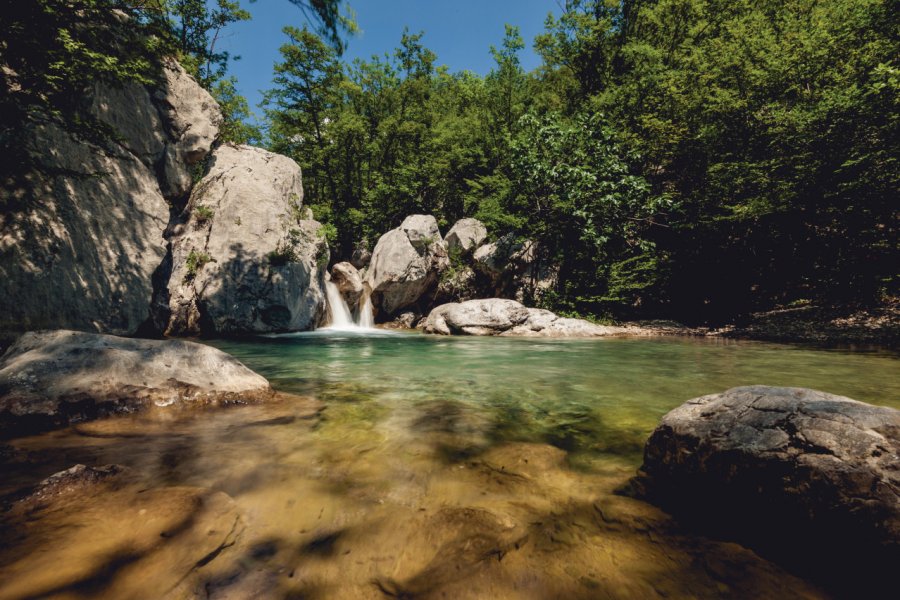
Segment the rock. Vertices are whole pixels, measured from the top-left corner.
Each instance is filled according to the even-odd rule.
[[[85,139],[48,117],[39,124],[24,124],[16,136],[27,152],[39,161],[36,166],[0,183],[0,202],[4,206],[0,225],[0,331],[19,332],[44,328],[70,328],[132,335],[149,317],[153,292],[153,277],[168,251],[163,234],[169,220],[169,203],[184,195],[191,185],[191,166],[207,156],[222,118],[213,98],[172,61],[161,66],[161,87],[154,90],[133,82],[117,86],[97,83],[87,101],[93,116],[113,130],[115,139]]]
[[[189,204],[190,216],[182,234],[172,238],[172,271],[168,286],[170,315],[166,332],[170,335],[229,334],[306,330],[314,327],[325,313],[324,277],[329,255],[324,233],[319,222],[302,219],[302,185],[300,167],[289,158],[249,146],[222,145],[214,151],[209,172],[193,190]]]
[[[467,301],[460,303],[448,303],[433,309],[423,323],[423,328],[426,333],[443,334],[490,335],[545,337],[597,337],[629,334],[627,328],[600,326],[580,319],[562,318],[547,310],[528,308],[513,300],[503,299],[480,299]]]
[[[434,244],[441,241],[441,236],[436,219],[430,215],[409,215],[402,223],[399,229],[404,232],[412,246],[418,251],[424,251]]]
[[[340,262],[332,266],[331,273],[331,280],[337,287],[349,307],[352,309],[356,307],[365,290],[362,280],[356,268],[350,262]]]
[[[667,414],[647,442],[641,476],[637,481],[642,493],[671,512],[815,572],[854,573],[853,586],[870,576],[887,578],[900,560],[900,411],[861,403],[850,399],[810,389],[750,386],[693,399]]]
[[[368,248],[368,246],[364,241],[355,247],[351,257],[350,263],[357,269],[361,270],[367,267],[370,263],[372,255],[371,251]]]
[[[404,220],[401,226],[384,234],[376,244],[365,280],[372,292],[373,304],[381,314],[391,316],[401,309],[414,305],[422,296],[436,285],[440,274],[449,264],[446,249],[440,235],[436,220],[431,215],[412,215]]]
[[[558,268],[538,243],[529,240],[517,241],[513,235],[507,235],[492,243],[486,244],[478,248],[473,255],[474,266],[481,273],[490,279],[492,292],[496,296],[513,298],[521,302],[541,300],[542,295],[556,286],[558,279]]]
[[[0,436],[10,433],[22,434],[29,429],[41,429],[119,412],[129,412],[152,405],[165,406],[182,403],[221,403],[254,401],[268,398],[272,393],[267,381],[227,354],[209,346],[186,341],[133,339],[106,335],[59,330],[26,333],[7,350],[0,363]]]
[[[389,329],[413,329],[421,317],[419,314],[411,311],[407,311],[399,314],[393,321],[385,323],[383,326]]]
[[[151,580],[155,596],[185,598],[199,597],[189,592],[205,583],[199,570],[239,541],[246,526],[241,510],[229,496],[218,490],[184,486],[154,487],[133,477],[104,475],[97,479],[88,479],[54,494],[39,493],[16,503],[4,515],[4,533],[9,535],[0,549],[0,579],[4,584],[0,594],[2,599],[65,597],[73,590],[91,588],[89,595],[111,598],[145,598]],[[78,473],[65,472],[56,476],[68,479],[107,470],[87,467]]]
[[[478,279],[474,270],[468,266],[453,266],[442,273],[436,290],[435,301],[440,303],[457,302],[474,299],[479,296]]]
[[[464,218],[459,220],[455,223],[447,234],[444,239],[447,245],[448,251],[452,254],[456,252],[461,255],[470,253],[480,246],[487,239],[487,229],[481,222],[473,218]]]

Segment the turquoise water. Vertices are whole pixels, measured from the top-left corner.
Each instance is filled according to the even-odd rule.
[[[288,394],[263,404],[222,407],[168,407],[76,424],[63,429],[15,439],[0,449],[0,498],[75,464],[124,466],[121,476],[0,514],[0,600],[85,597],[146,598],[148,588],[167,598],[444,598],[510,600],[541,598],[829,598],[827,591],[736,544],[690,533],[653,505],[618,493],[636,473],[645,440],[664,413],[692,397],[750,383],[810,387],[900,409],[900,362],[895,354],[847,352],[711,339],[668,338],[569,340],[440,337],[401,333],[367,336],[321,333],[210,343],[233,354]]]
[[[265,338],[254,341],[222,341],[214,343],[269,379],[277,389],[316,396],[328,404],[351,403],[372,406],[372,410],[354,413],[363,420],[390,420],[390,415],[438,403],[475,416],[490,442],[515,441],[546,442],[574,453],[615,453],[637,461],[645,439],[664,413],[691,398],[738,386],[756,384],[809,387],[871,403],[900,407],[900,363],[896,354],[885,352],[856,352],[704,338],[615,338],[595,340],[569,340],[445,337],[401,333],[368,336],[320,333]]]

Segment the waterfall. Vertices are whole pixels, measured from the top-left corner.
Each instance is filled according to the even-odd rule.
[[[359,305],[358,313],[355,320],[337,285],[327,278],[325,284],[326,296],[329,315],[329,321],[326,329],[337,330],[374,330],[374,313],[368,288],[365,291]]]
[[[359,307],[358,322],[360,327],[369,329],[374,328],[374,310],[371,301],[371,293],[366,284],[364,293]]]
[[[331,280],[325,280],[325,286],[328,309],[330,316],[328,327],[334,329],[345,329],[355,326],[349,308],[343,298],[337,286]]]

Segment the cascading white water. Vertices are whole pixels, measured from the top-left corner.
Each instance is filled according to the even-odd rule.
[[[342,296],[336,284],[326,279],[325,284],[326,296],[329,314],[329,323],[325,329],[346,331],[351,330],[366,330],[381,331],[374,328],[374,313],[368,289],[364,294],[355,320],[346,302]]]
[[[359,308],[358,321],[360,327],[369,329],[374,328],[374,310],[371,301],[371,294],[367,288],[366,288]]]
[[[355,325],[348,306],[341,295],[337,286],[329,280],[325,281],[326,296],[330,319],[328,327],[334,329],[344,329],[354,327]]]

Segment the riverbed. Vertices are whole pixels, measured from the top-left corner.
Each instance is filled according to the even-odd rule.
[[[48,500],[6,509],[0,563],[0,598],[164,597],[183,598],[511,598],[828,597],[828,591],[726,540],[711,540],[685,529],[660,510],[628,495],[628,482],[640,465],[644,441],[665,412],[696,396],[750,384],[808,387],[900,409],[900,363],[896,354],[878,351],[858,352],[700,338],[637,338],[582,340],[436,337],[410,333],[317,332],[249,340],[208,342],[237,357],[289,395],[274,404],[203,410],[158,410],[75,425],[63,430],[9,441],[0,454],[3,496],[13,499],[46,476],[79,463],[124,465],[124,472],[67,496],[64,504]]]

